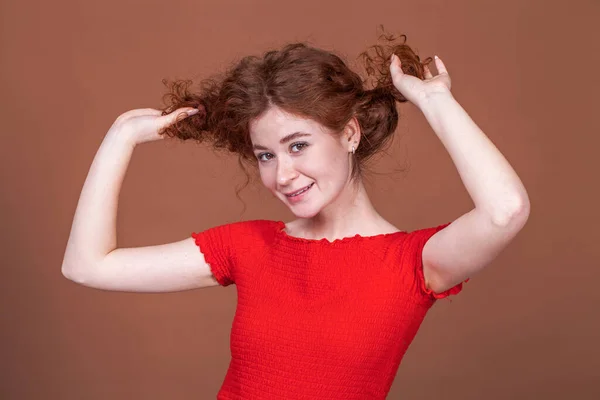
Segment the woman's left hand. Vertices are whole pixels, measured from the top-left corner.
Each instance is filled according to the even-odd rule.
[[[406,74],[402,71],[400,58],[392,54],[390,69],[393,84],[404,97],[420,108],[431,98],[431,95],[440,94],[450,94],[451,80],[446,68],[442,61],[436,55],[435,60],[436,67],[439,75],[433,76],[428,67],[424,65],[424,79],[422,80],[417,77]]]

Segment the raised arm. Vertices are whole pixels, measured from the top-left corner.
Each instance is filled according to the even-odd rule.
[[[450,93],[450,78],[445,66],[439,58],[435,59],[438,75],[434,76],[428,68],[424,68],[424,80],[403,73],[400,60],[393,56],[390,67],[394,85],[412,102],[420,108],[436,134],[449,153],[468,192],[475,205],[474,209],[456,219],[449,226],[433,235],[427,242],[422,251],[423,270],[427,286],[435,292],[442,292],[467,279],[491,263],[510,243],[527,222],[530,209],[529,197],[520,179],[507,160],[475,123]]]
[[[192,237],[171,244],[134,248],[117,248],[116,222],[119,192],[135,146],[142,143],[163,138],[158,133],[161,128],[198,111],[184,107],[162,117],[160,110],[150,109],[133,110],[119,116],[106,135],[94,159],[83,187],[76,210],[62,265],[62,272],[65,277],[82,285],[107,290],[150,292],[176,291],[218,285]]]

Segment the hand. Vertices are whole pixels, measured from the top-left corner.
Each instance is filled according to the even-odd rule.
[[[134,145],[163,139],[166,136],[158,134],[162,129],[178,121],[186,118],[191,115],[196,114],[199,110],[195,108],[185,107],[176,110],[169,114],[162,116],[162,111],[150,108],[142,109],[136,109],[128,111],[120,115],[113,124],[109,131],[118,131],[119,136],[124,136],[130,143]]]
[[[402,70],[400,58],[393,54],[390,66],[390,70],[393,84],[404,97],[420,108],[427,102],[431,95],[440,93],[449,94],[451,86],[451,81],[445,66],[441,60],[436,55],[435,60],[436,67],[439,75],[433,76],[428,67],[424,65],[424,81],[414,76],[405,74]]]

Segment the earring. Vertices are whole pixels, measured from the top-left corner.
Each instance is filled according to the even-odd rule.
[[[352,150],[352,154],[355,154],[355,148],[353,144],[352,148],[351,152]]]

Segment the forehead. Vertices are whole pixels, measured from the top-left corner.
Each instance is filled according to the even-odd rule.
[[[312,135],[321,135],[330,133],[327,129],[319,123],[309,118],[304,117],[289,113],[277,107],[274,106],[270,108],[258,118],[254,120],[250,123],[249,130],[251,140],[254,144],[259,143],[264,143],[270,141],[278,140],[294,132],[301,132],[308,133]]]

